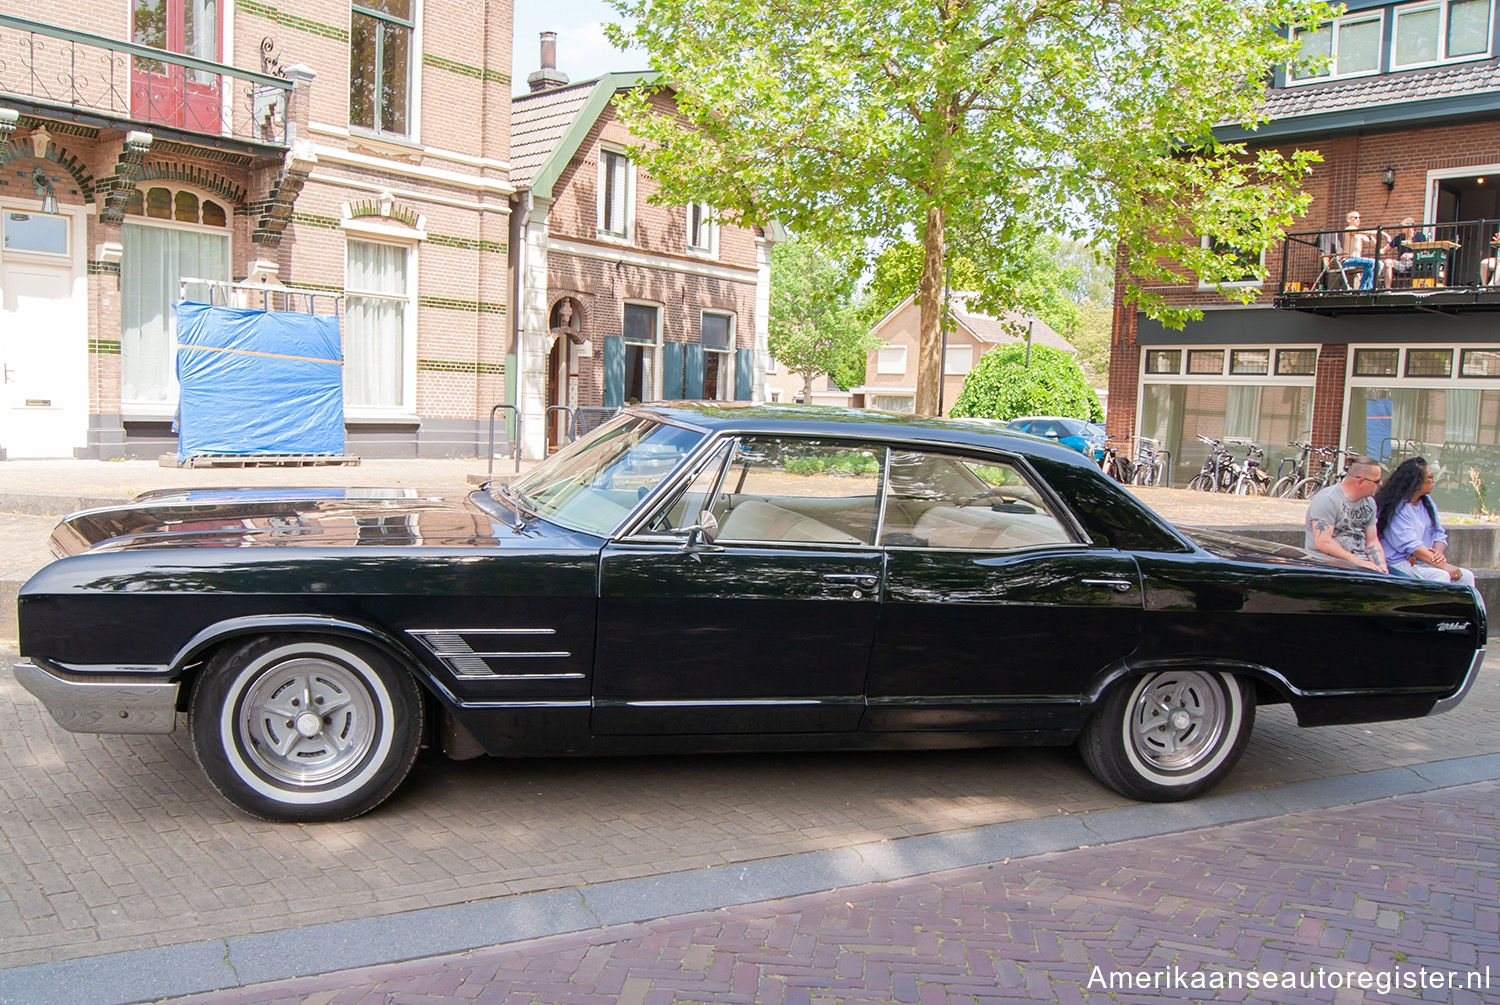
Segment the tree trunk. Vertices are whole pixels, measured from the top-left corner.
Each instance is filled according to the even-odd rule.
[[[920,319],[915,411],[919,416],[934,416],[939,414],[940,385],[943,372],[941,339],[945,226],[945,212],[940,206],[928,209],[924,238],[923,270],[918,289]]]
[[[813,372],[803,372],[803,405],[810,405],[813,381]]]

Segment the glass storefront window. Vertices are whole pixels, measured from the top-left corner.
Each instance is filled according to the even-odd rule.
[[[1264,447],[1266,468],[1274,474],[1282,458],[1294,455],[1291,440],[1307,440],[1310,436],[1313,386],[1273,386],[1258,384],[1177,384],[1145,383],[1139,434],[1159,439],[1172,454],[1171,485],[1182,487],[1199,471],[1209,447],[1197,437],[1244,436]]]
[[[1449,349],[1408,349],[1406,375],[1410,377],[1447,377],[1451,375],[1453,352]]]
[[[1317,349],[1284,349],[1277,352],[1276,374],[1284,376],[1294,375],[1309,376],[1314,375],[1316,367],[1317,355]]]
[[[1500,390],[1476,387],[1446,388],[1351,387],[1347,436],[1348,450],[1373,456],[1391,468],[1410,457],[1419,456],[1443,469],[1433,494],[1439,506],[1450,514],[1472,513],[1481,503],[1490,508],[1500,503]],[[1481,501],[1474,484],[1475,476],[1485,485],[1487,498]]]

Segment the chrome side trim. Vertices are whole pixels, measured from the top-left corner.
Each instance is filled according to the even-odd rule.
[[[1478,673],[1486,654],[1486,648],[1481,648],[1476,651],[1469,670],[1463,682],[1459,688],[1453,695],[1437,700],[1429,712],[1429,716],[1439,715],[1451,710],[1461,703],[1472,687],[1477,678]]]
[[[508,650],[498,649],[483,651],[475,650],[464,636],[531,637],[549,637],[557,635],[554,628],[515,628],[487,629],[407,629],[408,633],[420,642],[458,677],[471,679],[528,680],[584,679],[585,674],[578,672],[546,673],[501,673],[487,662],[493,660],[567,659],[573,655],[570,651],[552,650]]]
[[[72,732],[108,734],[163,734],[172,732],[175,727],[179,682],[163,680],[133,680],[117,675],[85,676],[49,666],[42,661],[15,663],[13,671],[18,682],[41,701],[49,713],[60,726]]]

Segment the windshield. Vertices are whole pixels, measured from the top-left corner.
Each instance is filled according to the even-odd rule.
[[[650,418],[625,415],[552,456],[527,475],[509,485],[509,494],[525,508],[564,527],[606,537],[641,500],[652,492],[704,438],[704,432],[666,424]]]

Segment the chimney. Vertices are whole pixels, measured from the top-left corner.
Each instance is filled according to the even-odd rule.
[[[531,92],[536,93],[564,86],[570,81],[568,75],[556,70],[556,33],[552,31],[540,32],[540,50],[541,68],[528,76],[527,80]]]

